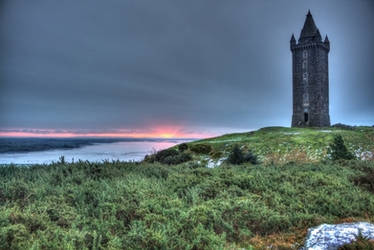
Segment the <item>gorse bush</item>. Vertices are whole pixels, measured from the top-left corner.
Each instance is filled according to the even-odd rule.
[[[228,158],[228,162],[232,164],[240,164],[244,162],[244,156],[242,151],[239,147],[238,145],[234,145],[233,149]]]
[[[374,162],[352,162],[348,165],[343,162],[330,163],[269,165],[265,166],[257,165],[249,168],[244,165],[225,165],[210,170],[198,164],[185,164],[169,166],[160,164],[108,162],[100,164],[84,162],[25,167],[0,167],[0,249],[222,249],[249,248],[253,237],[266,239],[270,235],[306,232],[306,228],[324,223],[333,223],[348,218],[352,220],[374,220],[374,195],[365,189],[356,188],[351,179],[366,174],[365,169],[374,169]],[[176,157],[174,153],[168,154],[164,157]]]
[[[153,163],[156,162],[169,165],[175,165],[183,163],[192,160],[192,158],[190,154],[186,152],[181,152],[175,149],[166,149],[158,152],[152,155],[146,155],[144,159],[145,162]]]
[[[254,155],[252,151],[248,151],[248,152],[244,154],[244,162],[248,162],[254,164],[258,164],[258,160],[256,155]]]
[[[216,150],[212,150],[209,155],[210,155],[210,157],[214,159],[218,159],[222,157],[223,155],[224,154],[220,151]]]
[[[178,146],[178,150],[181,152],[183,152],[187,150],[188,149],[188,145],[185,143],[180,144]]]
[[[330,144],[330,151],[332,160],[349,160],[354,159],[353,153],[349,152],[344,143],[344,141],[341,135],[336,135],[333,140],[333,143]]]
[[[339,248],[339,250],[370,250],[374,249],[374,242],[371,240],[360,235],[359,236],[356,240]]]
[[[190,150],[195,153],[200,154],[208,154],[212,151],[212,147],[208,144],[204,144],[200,143],[198,144],[193,144],[190,146]]]
[[[229,153],[228,161],[229,163],[238,165],[243,163],[248,162],[253,164],[257,164],[257,157],[250,151],[246,152],[248,153],[243,153],[243,152],[238,145],[234,145],[234,146],[230,154]]]
[[[173,165],[181,164],[182,163],[192,160],[191,154],[183,152],[176,155],[166,157],[161,161],[160,162],[164,164]]]
[[[175,149],[171,149],[173,148],[169,149],[162,150],[156,153],[155,158],[156,161],[159,162],[163,162],[166,158],[171,157],[177,156],[180,153]]]
[[[373,193],[374,193],[374,168],[367,167],[362,169],[364,173],[354,178],[354,183],[359,186],[365,188],[369,191]]]

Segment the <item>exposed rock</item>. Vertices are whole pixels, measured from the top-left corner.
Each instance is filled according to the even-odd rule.
[[[304,245],[303,250],[334,250],[346,244],[353,242],[360,235],[368,239],[374,239],[374,225],[366,222],[359,222],[355,223],[331,224],[323,224],[319,226],[309,229],[306,240]]]
[[[228,158],[226,157],[222,158],[221,158],[216,161],[215,161],[212,159],[209,160],[207,164],[208,169],[209,168],[213,168],[218,167]]]
[[[363,149],[365,148],[359,147],[356,148],[352,145],[350,145],[349,150],[353,152],[354,156],[357,158],[355,159],[364,160],[370,160],[374,159],[374,152]]]

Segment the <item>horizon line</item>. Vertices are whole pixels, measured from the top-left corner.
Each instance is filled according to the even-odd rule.
[[[165,129],[161,129],[146,131],[125,131],[121,130],[105,131],[81,131],[67,130],[45,129],[12,129],[0,130],[0,138],[66,138],[94,138],[121,139],[200,139],[214,137],[218,135],[217,133],[204,133],[186,132],[180,129],[167,129],[163,128]]]
[[[142,140],[146,139],[147,140],[195,140],[209,138],[211,137],[199,137],[201,138],[193,137],[131,137],[111,136],[106,137],[104,136],[69,136],[65,137],[57,136],[0,136],[0,139],[127,139]]]

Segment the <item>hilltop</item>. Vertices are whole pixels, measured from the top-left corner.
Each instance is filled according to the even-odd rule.
[[[333,141],[334,136],[341,135],[345,142],[346,147],[352,152],[357,159],[364,160],[370,160],[374,158],[374,127],[360,126],[354,127],[342,125],[336,127],[316,128],[297,128],[275,127],[267,127],[251,132],[229,134],[217,137],[191,142],[187,144],[190,149],[201,146],[211,148],[201,151],[191,151],[193,158],[214,166],[219,165],[230,153],[234,145],[239,145],[244,151],[250,150],[258,157],[260,162],[264,164],[295,162],[301,163],[312,162],[317,162],[331,159],[329,152],[330,145]]]

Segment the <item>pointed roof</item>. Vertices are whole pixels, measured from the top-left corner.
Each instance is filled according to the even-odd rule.
[[[296,43],[296,40],[293,33],[290,41],[292,43]]]
[[[307,16],[306,14],[306,19],[302,30],[300,35],[299,42],[306,42],[312,40],[317,39],[321,40],[321,36],[319,31],[315,24],[315,23],[309,9]]]
[[[329,43],[329,40],[327,34],[324,41],[325,43]]]
[[[318,38],[316,39],[321,40],[322,39],[319,29],[317,29],[317,33],[315,34],[315,38]]]

